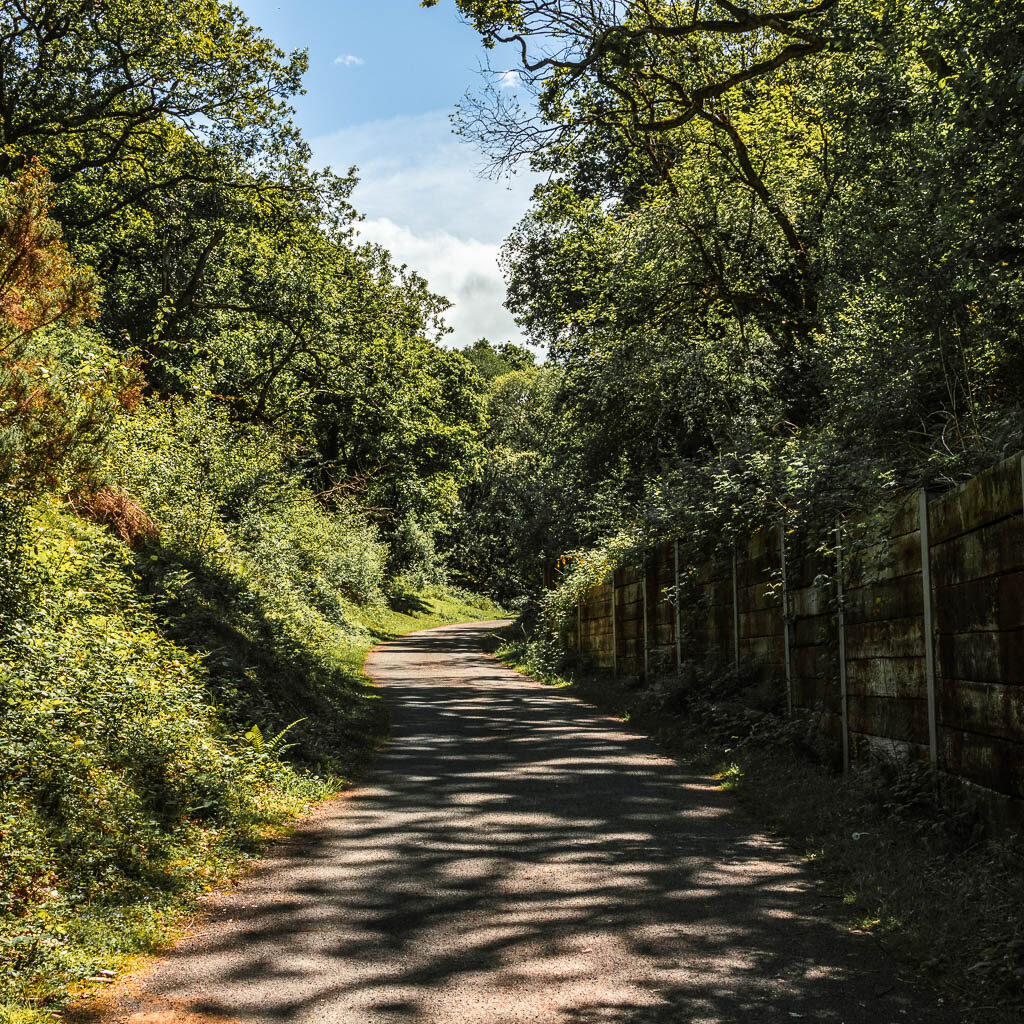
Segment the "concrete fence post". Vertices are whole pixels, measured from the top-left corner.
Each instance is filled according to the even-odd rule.
[[[932,765],[937,765],[938,744],[937,736],[936,681],[934,653],[933,606],[930,565],[929,513],[927,493],[923,488],[920,493],[919,516],[921,551],[921,562],[924,646],[929,738],[929,754]]]
[[[737,558],[736,548],[734,543],[732,555],[732,576],[733,620],[733,643],[734,665],[738,667],[739,661],[740,640],[739,633],[740,627],[738,597]]]
[[[792,673],[790,643],[790,614],[788,596],[786,543],[785,524],[781,519],[778,526],[782,587],[782,606],[785,680],[787,712],[791,718],[793,714]]]
[[[840,679],[842,750],[843,772],[848,774],[850,761],[849,745],[848,702],[845,625],[845,603],[843,585],[842,536],[841,521],[837,521],[836,532],[836,555],[837,567],[836,580],[838,615],[838,648]]]
[[[612,673],[617,675],[618,662],[617,649],[616,610],[616,575],[614,567],[611,576],[611,621],[612,643]]]
[[[642,582],[643,594],[643,665],[644,679],[648,679],[649,665],[649,637],[648,614],[648,576],[645,557],[645,562]]]
[[[675,597],[675,642],[677,665],[677,672],[681,674],[682,667],[681,656],[682,651],[681,638],[681,607],[679,561],[679,542],[677,539],[674,543],[674,575]]]

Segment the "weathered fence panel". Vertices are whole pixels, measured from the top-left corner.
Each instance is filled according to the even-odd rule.
[[[1019,457],[997,465],[930,503],[932,548],[931,561],[936,627],[936,683],[938,763],[942,770],[969,785],[994,791],[1002,798],[1000,809],[1013,816],[1024,796],[1024,530],[1024,468]]]
[[[1024,464],[1019,455],[930,500],[914,494],[894,512],[887,538],[867,551],[846,551],[840,530],[824,544],[774,523],[759,530],[733,550],[692,565],[678,563],[676,544],[662,544],[650,551],[644,565],[621,568],[581,601],[570,641],[601,667],[629,675],[666,675],[689,663],[725,669],[738,661],[745,671],[775,688],[792,712],[813,720],[839,764],[846,749],[855,762],[882,752],[904,758],[931,758],[944,776],[985,797],[996,813],[1018,824],[1024,823]]]

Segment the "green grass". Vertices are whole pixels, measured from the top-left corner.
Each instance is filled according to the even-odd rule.
[[[360,611],[360,619],[369,631],[374,643],[381,642],[413,631],[462,622],[483,621],[508,617],[508,613],[487,598],[444,587],[429,587],[421,592],[391,597],[386,603],[367,607]]]
[[[846,778],[835,772],[811,739],[813,732],[772,713],[750,713],[734,677],[708,678],[684,688],[674,680],[656,681],[646,688],[558,657],[551,644],[527,644],[515,628],[507,629],[508,640],[497,656],[507,664],[629,722],[630,726],[649,735],[679,761],[716,779],[759,825],[802,853],[852,927],[872,932],[893,956],[912,967],[924,980],[962,1004],[964,1020],[981,1024],[1015,1024],[1024,1018],[1024,858],[1019,838],[986,834],[979,809],[938,799],[925,769],[897,763],[856,771]]]

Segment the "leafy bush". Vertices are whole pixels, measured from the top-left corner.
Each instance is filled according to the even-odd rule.
[[[0,660],[0,773],[7,781],[0,797],[0,925],[0,979],[12,992],[33,984],[33,978],[72,971],[76,913],[104,914],[129,901],[140,889],[179,890],[193,885],[196,852],[218,835],[233,835],[238,843],[259,826],[328,791],[328,784],[293,771],[269,751],[260,756],[241,737],[238,727],[213,706],[204,659],[166,639],[152,601],[141,593],[136,556],[99,526],[79,520],[52,500],[33,506],[27,516],[33,544],[25,560],[32,610],[7,624]]]
[[[351,622],[351,615],[345,610],[355,604],[375,604],[382,599],[387,548],[378,538],[376,529],[363,518],[352,512],[328,512],[307,493],[297,489],[281,489],[242,510],[235,534],[244,548],[246,559],[254,574],[289,585],[330,620],[343,625]]]
[[[441,582],[444,576],[439,560],[432,534],[410,515],[403,518],[393,532],[391,543],[391,566],[400,589],[420,590],[429,585]]]

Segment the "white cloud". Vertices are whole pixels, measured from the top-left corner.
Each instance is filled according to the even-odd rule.
[[[341,54],[334,58],[333,64],[348,67],[365,65],[365,60],[357,56],[349,54]]]
[[[387,218],[364,221],[360,226],[361,237],[381,244],[389,250],[398,264],[404,264],[427,277],[432,290],[449,298],[455,304],[445,317],[455,332],[445,338],[445,344],[461,347],[484,335],[494,342],[520,339],[519,329],[503,306],[505,287],[497,262],[498,245],[459,238],[441,230],[421,236]]]
[[[519,72],[512,70],[508,70],[500,73],[497,80],[499,88],[504,89],[517,89],[521,83]]]
[[[359,226],[364,236],[387,247],[398,260],[425,276],[433,290],[445,295],[456,305],[447,318],[456,331],[445,343],[462,346],[483,335],[496,342],[520,339],[520,332],[502,305],[506,290],[496,261],[501,242],[526,211],[536,177],[525,173],[505,182],[482,179],[479,174],[480,157],[471,147],[453,136],[447,114],[438,112],[412,117],[400,117],[358,125],[311,141],[316,163],[342,169],[357,164],[360,180],[352,201],[368,219]]]

